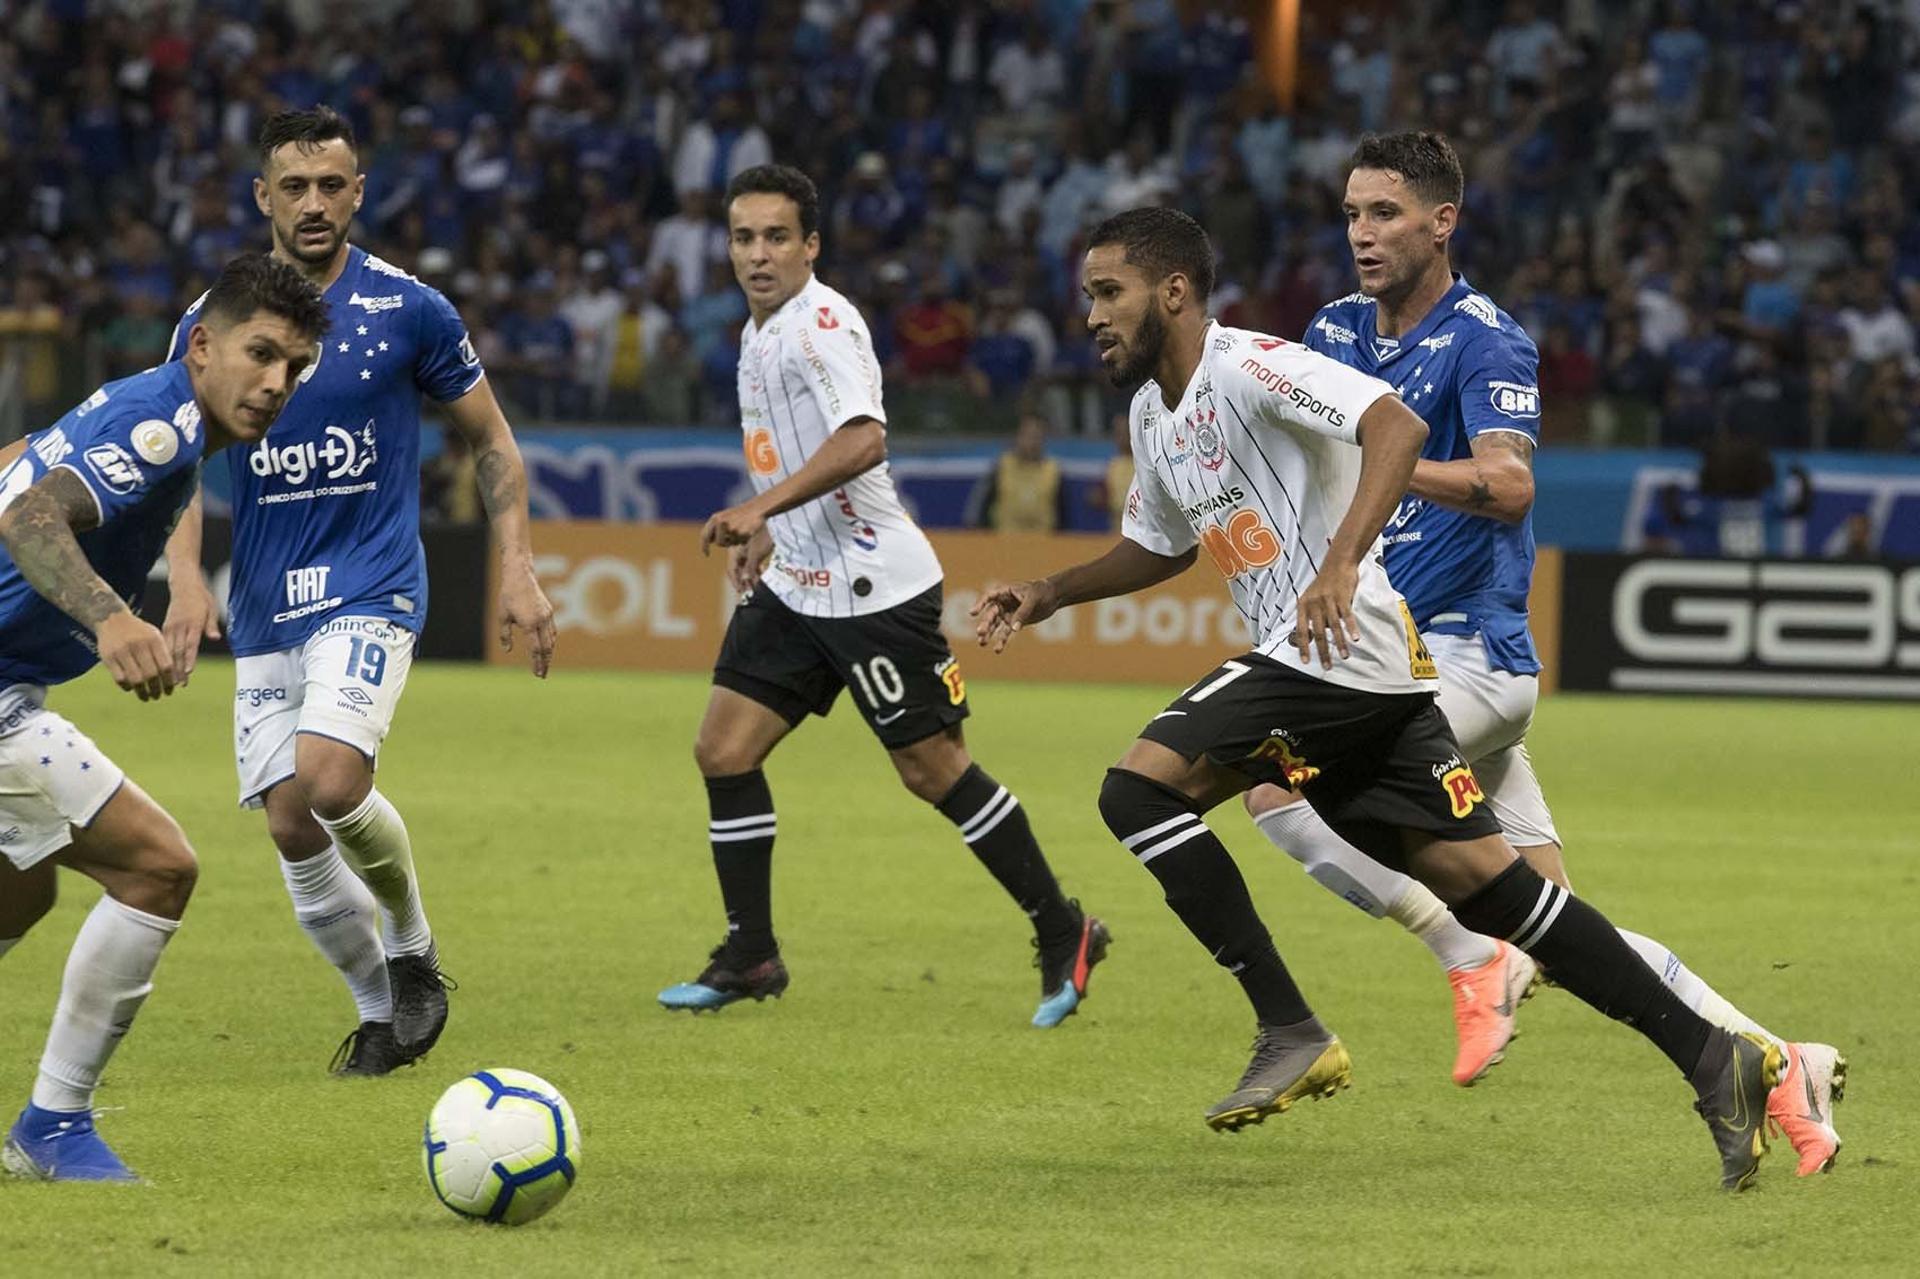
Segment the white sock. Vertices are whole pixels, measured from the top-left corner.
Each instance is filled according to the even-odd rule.
[[[152,976],[163,950],[180,924],[135,909],[104,895],[83,923],[71,949],[56,1010],[32,1095],[33,1104],[46,1109],[69,1112],[90,1109],[101,1072],[152,988]]]
[[[1787,1043],[1747,1016],[1715,991],[1687,967],[1663,943],[1625,929],[1618,929],[1619,934],[1662,979],[1681,1001],[1706,1021],[1729,1032],[1749,1032],[1771,1041],[1785,1050]]]
[[[0,957],[4,957],[22,938],[0,938]]]
[[[1493,939],[1467,929],[1454,918],[1440,899],[1418,881],[1407,878],[1407,888],[1388,910],[1388,914],[1428,947],[1448,972],[1482,967],[1498,957],[1498,945]]]
[[[431,946],[431,934],[422,908],[407,829],[396,809],[374,788],[353,812],[335,821],[313,814],[332,837],[346,862],[371,890],[380,907],[386,954],[392,956],[427,953]]]
[[[1385,866],[1348,844],[1327,825],[1304,799],[1259,815],[1254,822],[1270,841],[1301,863],[1309,875],[1331,892],[1373,916],[1393,918],[1428,947],[1447,971],[1483,966],[1499,954],[1494,941],[1463,928],[1432,893],[1419,882]]]
[[[381,938],[378,907],[370,890],[345,864],[337,847],[329,847],[324,853],[301,861],[281,860],[280,866],[297,921],[323,956],[336,968],[351,991],[361,1022],[392,1022],[392,1002]]]

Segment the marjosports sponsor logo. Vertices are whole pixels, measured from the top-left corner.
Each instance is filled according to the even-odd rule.
[[[1867,563],[1702,560],[1569,554],[1565,561],[1562,685],[1571,688],[1920,699],[1920,566]]]
[[[1290,400],[1304,412],[1318,417],[1337,428],[1345,428],[1346,422],[1344,414],[1316,397],[1284,375],[1267,367],[1250,356],[1242,362],[1241,369],[1274,393]]]

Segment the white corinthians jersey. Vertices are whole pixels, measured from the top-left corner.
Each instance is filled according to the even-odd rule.
[[[1226,579],[1232,597],[1254,633],[1256,650],[1333,684],[1382,693],[1431,691],[1435,674],[1401,598],[1386,579],[1377,540],[1361,563],[1352,611],[1361,633],[1349,656],[1324,671],[1317,655],[1303,666],[1292,644],[1298,597],[1316,577],[1333,533],[1354,499],[1361,458],[1356,439],[1358,418],[1381,396],[1394,393],[1389,385],[1295,343],[1214,324],[1206,332],[1202,358],[1177,406],[1168,412],[1158,384],[1150,380],[1131,402],[1130,429],[1136,476],[1123,519],[1124,536],[1158,555],[1177,556],[1198,545]]]
[[[763,492],[798,472],[836,429],[857,418],[871,417],[885,424],[880,373],[863,316],[842,294],[813,278],[762,326],[750,320],[742,335],[737,378],[747,466],[756,491]],[[932,546],[902,506],[884,460],[838,489],[767,520],[775,551],[761,582],[794,611],[810,616],[843,617],[869,614],[906,602],[942,581],[942,571]]]

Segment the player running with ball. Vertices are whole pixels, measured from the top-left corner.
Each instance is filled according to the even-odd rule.
[[[1201,815],[1260,781],[1296,787],[1347,842],[1425,882],[1467,927],[1517,945],[1585,1003],[1640,1030],[1690,1081],[1720,1153],[1723,1186],[1743,1189],[1766,1151],[1765,1099],[1784,1069],[1779,1048],[1757,1036],[1728,1034],[1694,1013],[1645,966],[1600,913],[1516,857],[1435,701],[1435,665],[1379,560],[1379,535],[1409,483],[1428,429],[1386,383],[1283,340],[1215,325],[1206,317],[1215,256],[1205,232],[1183,213],[1137,208],[1093,230],[1082,278],[1101,361],[1116,385],[1141,385],[1130,410],[1135,476],[1120,540],[1103,558],[985,594],[978,606],[980,641],[998,647],[1063,606],[1138,591],[1186,570],[1204,546],[1254,632],[1256,648],[1207,674],[1151,721],[1103,783],[1098,804],[1111,831],[1161,883],[1169,905],[1215,960],[1238,979],[1259,1022],[1251,1061],[1235,1089],[1207,1112],[1210,1126],[1229,1131],[1347,1085],[1351,1066],[1342,1043],[1314,1016],[1279,955],[1232,858]]]
[[[195,487],[202,457],[262,438],[311,360],[328,322],[328,306],[298,272],[262,254],[230,262],[211,289],[185,337],[183,359],[104,386],[52,425],[0,450],[0,830],[0,953],[10,951],[55,902],[57,864],[86,874],[105,889],[74,940],[31,1099],[5,1138],[3,1164],[14,1175],[48,1180],[131,1181],[136,1178],[94,1129],[92,1101],[102,1071],[150,992],[160,955],[178,928],[198,874],[195,856],[177,823],[76,727],[44,704],[47,690],[104,663],[118,685],[147,700],[171,693],[176,682],[172,652],[161,632],[129,611]]]

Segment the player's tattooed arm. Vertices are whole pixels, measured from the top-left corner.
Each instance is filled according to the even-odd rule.
[[[1534,445],[1525,434],[1503,430],[1486,432],[1472,439],[1472,457],[1443,462],[1420,459],[1408,491],[1414,496],[1450,508],[1515,524],[1529,513],[1534,499],[1534,481],[1531,464]]]
[[[19,497],[0,518],[0,535],[25,580],[41,595],[93,631],[112,614],[128,607],[89,564],[74,535],[97,525],[99,512],[93,495],[76,473],[64,467],[51,471]]]
[[[529,655],[532,672],[543,679],[548,671],[555,642],[554,609],[538,583],[532,559],[528,491],[524,462],[505,417],[484,376],[468,393],[446,405],[449,417],[474,456],[478,489],[500,557],[500,581],[495,618],[502,649],[511,650],[514,629],[525,629],[530,639]]]
[[[0,543],[4,543],[24,579],[45,598],[92,631],[98,656],[121,688],[135,691],[143,701],[170,694],[176,684],[169,645],[159,630],[135,616],[89,563],[74,534],[97,526],[100,511],[93,495],[74,470],[58,466],[18,497],[0,516]]]

